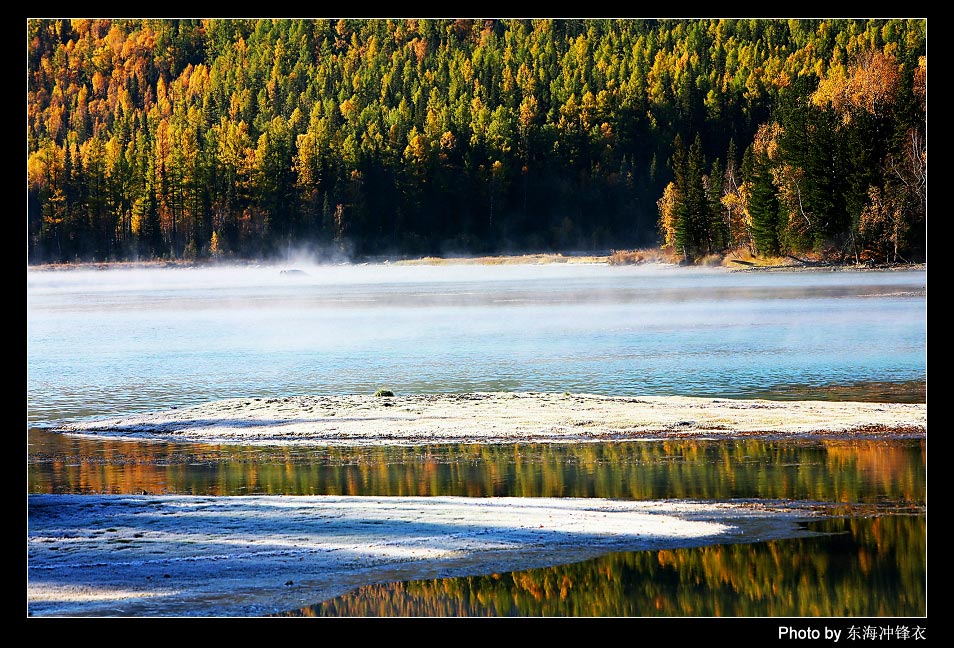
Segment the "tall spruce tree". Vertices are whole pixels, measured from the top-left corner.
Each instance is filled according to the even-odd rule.
[[[766,155],[755,153],[751,146],[746,152],[743,162],[743,173],[751,185],[748,207],[752,231],[752,237],[757,251],[764,255],[776,255],[780,253],[779,234],[779,215],[780,207],[772,177],[770,163]]]
[[[673,151],[669,162],[673,175],[673,223],[674,235],[673,244],[676,252],[682,256],[685,261],[690,261],[692,257],[691,252],[692,241],[691,218],[686,194],[688,182],[688,161],[686,152],[680,135],[676,134],[673,143]]]
[[[713,162],[708,176],[707,187],[709,242],[709,254],[715,253],[725,249],[729,246],[729,222],[722,204],[723,187],[725,174],[718,157]]]
[[[704,179],[706,169],[702,145],[701,136],[697,133],[689,152],[686,168],[685,185],[685,199],[686,207],[685,211],[687,235],[687,250],[689,258],[693,259],[710,252],[712,248],[711,241],[711,210]]]

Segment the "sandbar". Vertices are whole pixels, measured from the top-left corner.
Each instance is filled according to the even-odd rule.
[[[116,616],[120,617],[261,616],[296,610],[377,582],[504,572],[574,562],[614,551],[653,550],[731,542],[748,542],[809,534],[796,521],[815,515],[811,506],[788,502],[632,501],[580,498],[357,497],[347,496],[240,496],[30,495],[29,500],[28,571],[28,611],[31,616]]]
[[[373,445],[422,445],[440,443],[567,443],[675,439],[765,438],[784,439],[825,437],[850,438],[925,438],[927,425],[927,404],[820,401],[791,401],[663,396],[627,397],[581,394],[490,392],[485,393],[399,395],[391,397],[360,395],[235,398],[135,415],[86,420],[58,426],[55,431],[73,434],[189,442],[258,444]]]

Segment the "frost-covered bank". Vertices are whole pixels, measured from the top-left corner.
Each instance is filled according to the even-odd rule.
[[[140,415],[85,421],[61,427],[62,432],[185,441],[263,444],[303,443],[337,445],[379,445],[445,443],[574,442],[680,438],[730,438],[734,436],[787,438],[817,436],[870,437],[922,437],[926,434],[927,404],[809,401],[674,397],[617,397],[577,394],[528,393],[473,393],[465,394],[426,394],[394,397],[352,396],[300,396],[280,398],[237,398]]]

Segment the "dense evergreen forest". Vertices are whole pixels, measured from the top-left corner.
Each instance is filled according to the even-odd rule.
[[[765,256],[819,254],[843,260],[902,261],[924,259],[926,240],[926,20],[533,20],[45,19],[27,21],[28,257],[31,263],[81,260],[255,258],[286,254],[291,249],[353,256],[603,250],[664,245],[688,261],[740,248]]]

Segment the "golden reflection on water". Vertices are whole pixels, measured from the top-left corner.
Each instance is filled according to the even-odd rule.
[[[926,441],[919,440],[775,442],[762,440],[629,442],[600,444],[462,445],[357,448],[220,446],[92,439],[31,430],[28,437],[28,476],[30,493],[157,493],[211,495],[273,494],[406,495],[726,499],[745,498],[828,501],[830,510],[856,516],[809,524],[832,535],[748,544],[614,554],[581,563],[502,574],[372,585],[333,600],[287,613],[291,615],[350,616],[921,616],[925,611],[926,518]],[[883,515],[888,503],[903,514],[858,517],[859,504]]]
[[[926,613],[925,570],[925,515],[826,520],[808,526],[833,535],[745,544],[718,545],[689,549],[616,553],[579,563],[500,574],[375,584],[315,605],[288,612],[282,616],[421,617],[448,616],[500,616],[589,617],[618,616],[787,617],[922,616]]]
[[[810,400],[915,403],[926,403],[926,380],[908,380],[897,382],[866,381],[855,383],[836,383],[825,385],[786,384],[774,386],[763,393],[754,392],[748,397],[763,398],[775,400]]]
[[[749,498],[822,500],[840,502],[869,502],[891,500],[920,504],[926,500],[926,445],[924,440],[779,442],[759,440],[630,442],[597,444],[467,445],[344,448],[275,446],[259,448],[89,439],[33,430],[29,436],[28,475],[30,493],[156,493],[210,495],[278,494],[289,495],[465,496],[596,497],[635,499],[688,498],[714,499]]]

